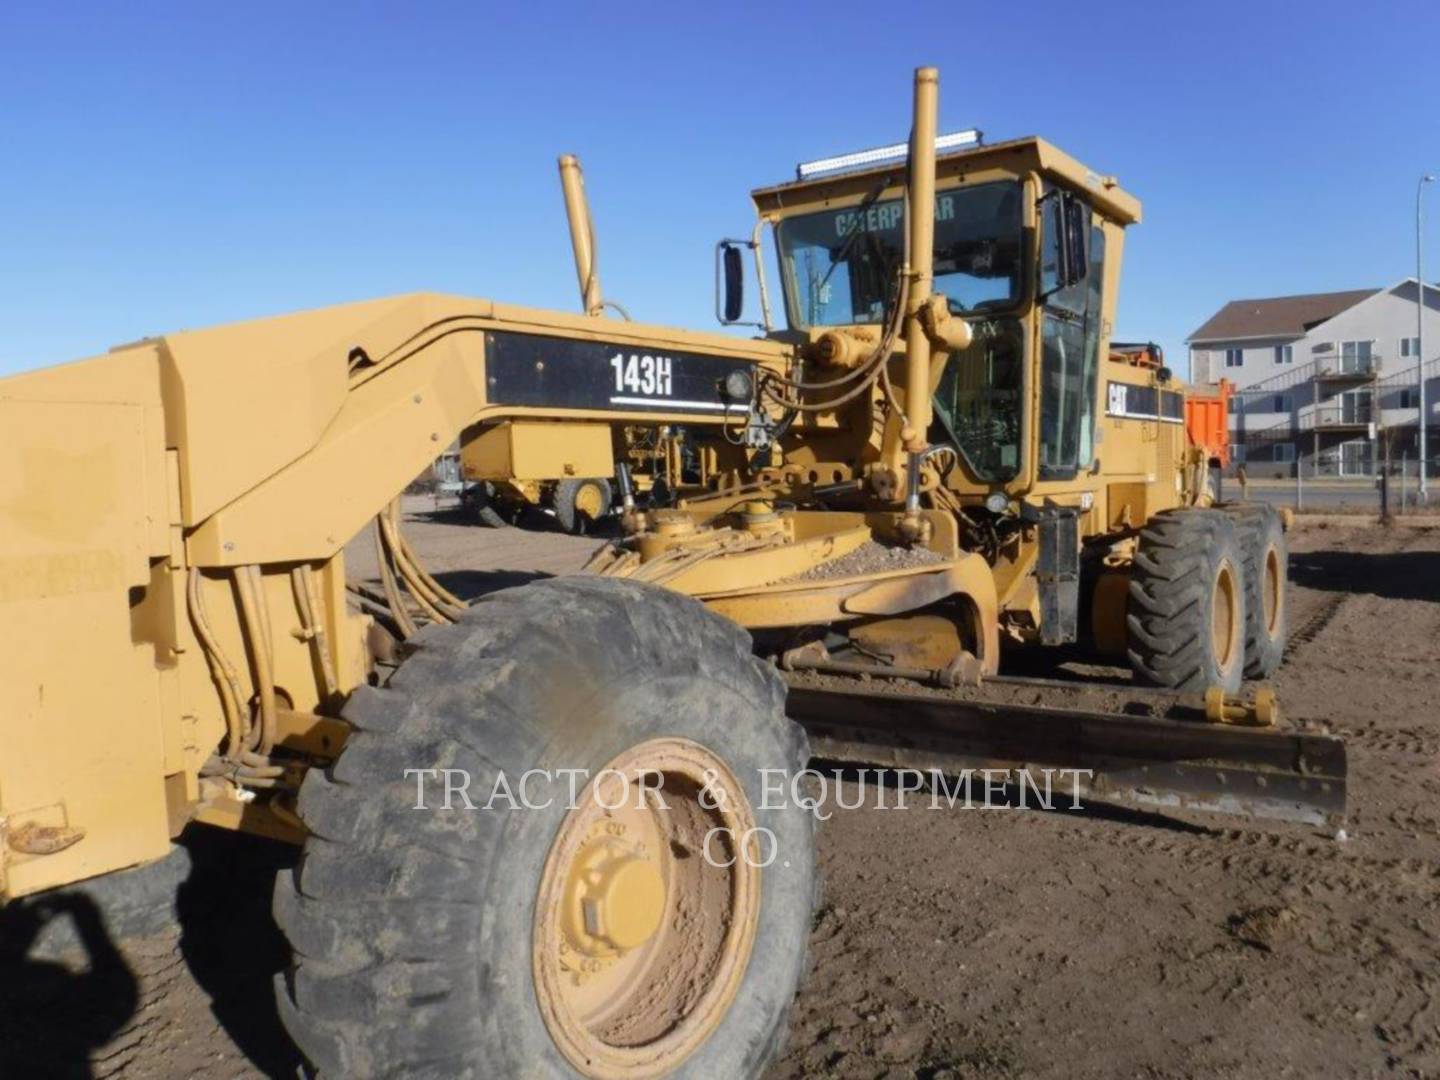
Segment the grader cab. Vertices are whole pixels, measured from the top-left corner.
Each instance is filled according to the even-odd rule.
[[[1255,507],[1213,510],[1208,465],[1217,448],[1194,440],[1185,388],[1149,353],[1111,347],[1125,231],[1141,214],[1135,198],[1038,138],[967,147],[937,157],[922,95],[911,154],[876,164],[873,152],[825,162],[831,172],[754,192],[760,222],[773,230],[787,327],[768,336],[795,344],[795,361],[781,372],[758,364],[717,490],[655,515],[592,566],[596,572],[653,581],[693,594],[753,631],[786,629],[800,646],[847,633],[854,651],[904,667],[946,670],[961,662],[994,675],[1002,645],[1087,643],[1131,659],[1138,682],[1181,690],[1239,692],[1243,676],[1264,677],[1274,670],[1284,643],[1283,537],[1271,512]],[[865,552],[887,569],[879,582]],[[933,212],[906,213],[917,202]]]
[[[1324,822],[1344,814],[1344,749],[1337,739],[1279,728],[1270,697],[1236,705],[1242,678],[1272,672],[1284,647],[1284,533],[1264,507],[1210,507],[1206,448],[1186,439],[1185,390],[1165,371],[1110,349],[1124,230],[1140,218],[1136,200],[1039,139],[936,154],[937,73],[919,70],[907,152],[755,192],[761,226],[774,226],[787,324],[752,340],[606,319],[577,164],[562,162],[585,315],[423,293],[147,339],[91,359],[0,381],[0,610],[12,632],[0,662],[0,895],[8,901],[158,858],[192,821],[303,843],[301,864],[276,883],[275,911],[295,958],[277,989],[282,1019],[314,1067],[333,1075],[756,1076],[775,1051],[802,970],[814,894],[813,816],[802,803],[768,798],[765,776],[801,773],[813,748],[827,757],[952,768],[1050,762],[1087,773],[1092,795]],[[623,490],[625,531],[580,574],[464,602],[427,571],[404,533],[397,494],[450,441],[538,420],[562,424],[672,426],[692,436],[708,483],[670,508],[644,510]],[[1034,682],[998,674],[1003,651],[1071,643],[1122,651],[1150,694],[1140,711],[1065,704],[1034,705]],[[344,546],[368,526],[378,555],[380,584],[347,583]],[[900,680],[907,693],[874,695],[875,679]]]

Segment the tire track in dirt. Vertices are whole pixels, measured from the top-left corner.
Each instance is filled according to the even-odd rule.
[[[1413,726],[1395,727],[1385,727],[1377,724],[1358,726],[1339,723],[1331,725],[1333,733],[1345,739],[1347,744],[1382,754],[1394,754],[1421,760],[1440,757],[1440,731]]]
[[[1273,878],[1288,884],[1345,890],[1376,899],[1420,895],[1440,910],[1440,864],[1422,857],[1375,857],[1351,852],[1342,841],[1310,835],[1277,834],[1259,830],[1235,829],[1188,833],[1128,825],[1100,830],[1084,830],[1086,843],[1098,842],[1133,853],[1164,856],[1184,863],[1190,868],[1219,870],[1229,874],[1241,873],[1258,879]]]
[[[1288,662],[1296,652],[1312,642],[1322,633],[1335,617],[1348,598],[1350,594],[1338,593],[1326,597],[1290,635],[1286,647],[1284,659]]]
[[[1434,1075],[1440,1060],[1440,943],[1432,927],[1440,913],[1440,863],[1421,857],[1376,857],[1357,852],[1348,844],[1314,835],[1236,828],[1188,834],[1130,825],[1097,829],[1075,828],[1088,842],[1125,852],[1123,863],[1145,878],[1154,872],[1167,879],[1188,881],[1191,888],[1217,890],[1221,905],[1233,907],[1225,928],[1243,952],[1219,962],[1166,964],[1165,980],[1172,994],[1182,987],[1197,998],[1215,1000],[1217,1008],[1230,1008],[1248,998],[1283,998],[1304,995],[1304,987],[1290,970],[1250,964],[1244,957],[1251,951],[1315,958],[1295,961],[1301,968],[1323,963],[1327,980],[1354,986],[1355,996],[1348,1022],[1360,1021],[1387,1050],[1388,1063],[1403,1062],[1413,1075]],[[1157,858],[1177,867],[1163,872],[1149,863]]]
[[[133,1067],[142,1072],[158,1049],[164,1047],[169,1039],[180,1035],[178,1019],[165,1008],[173,993],[185,993],[188,983],[188,973],[178,946],[178,935],[167,935],[158,939],[148,940],[132,948],[130,959],[140,980],[142,991],[137,1011],[128,1023],[120,1029],[105,1048],[90,1059],[96,1079],[128,1075]]]
[[[1283,697],[1327,718],[1326,727],[1349,745],[1351,825],[1360,831],[1344,843],[1299,829],[1214,828],[1192,833],[1132,826],[1082,828],[1086,841],[1121,851],[1139,881],[1153,876],[1211,895],[1210,912],[1223,911],[1230,944],[1165,964],[1165,983],[1211,1010],[1289,1008],[1292,1019],[1313,1024],[1312,1045],[1344,1031],[1345,1064],[1332,1063],[1336,1073],[1440,1075],[1440,845],[1440,780],[1430,768],[1440,755],[1440,724],[1422,703],[1428,682],[1409,673],[1424,663],[1440,625],[1440,606],[1413,577],[1428,565],[1413,554],[1435,550],[1434,534],[1422,530],[1369,528],[1335,536],[1316,530],[1300,533],[1291,564],[1310,562],[1307,586],[1291,585],[1292,635],[1280,676]],[[1355,563],[1337,558],[1338,552],[1356,552]]]
[[[1349,591],[1320,592],[1316,589],[1297,587],[1291,582],[1289,599],[1293,616],[1297,606],[1304,615],[1291,626],[1284,659],[1286,663],[1292,661],[1292,656],[1317,639],[1331,624],[1354,593]],[[1374,530],[1367,531],[1367,539],[1374,538],[1367,550],[1374,555],[1394,554],[1407,549],[1415,539],[1412,530],[1393,529],[1381,531],[1378,537],[1374,537]],[[1309,550],[1291,551],[1290,560],[1292,564],[1309,554]],[[1307,543],[1313,539],[1316,533],[1304,537]]]

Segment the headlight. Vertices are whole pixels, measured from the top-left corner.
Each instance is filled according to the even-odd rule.
[[[997,515],[1005,513],[1009,508],[1010,502],[1009,498],[1004,492],[993,492],[986,497],[985,504],[986,509]]]
[[[726,375],[721,386],[722,397],[733,402],[749,402],[752,395],[752,380],[749,372],[744,370],[735,370]]]

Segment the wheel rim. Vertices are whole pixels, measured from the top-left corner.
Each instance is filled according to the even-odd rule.
[[[748,962],[759,914],[760,860],[774,853],[762,851],[750,806],[736,778],[715,754],[688,739],[651,739],[626,751],[597,773],[572,805],[546,858],[537,899],[532,955],[537,999],[549,1033],[570,1063],[585,1077],[649,1077],[670,1073],[712,1033],[728,1011]]]
[[[1268,637],[1274,637],[1278,629],[1282,600],[1282,576],[1278,551],[1272,546],[1267,549],[1264,570],[1263,591],[1263,617]]]
[[[1211,625],[1213,650],[1219,670],[1223,673],[1227,672],[1235,660],[1239,645],[1238,590],[1236,575],[1233,566],[1227,561],[1221,563],[1216,575],[1213,592]]]
[[[598,518],[603,510],[603,496],[598,486],[592,483],[581,486],[577,491],[575,497],[575,509],[581,514],[593,520]]]

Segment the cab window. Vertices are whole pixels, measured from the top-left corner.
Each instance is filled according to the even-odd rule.
[[[777,224],[776,237],[790,325],[795,328],[880,322],[894,295],[903,249],[905,224],[902,200],[890,199],[788,218]],[[941,190],[935,197],[934,288],[946,296],[953,314],[988,313],[1012,307],[1019,301],[1023,283],[1022,185],[1017,181],[997,181]]]
[[[1095,397],[1098,370],[1105,240],[1103,230],[1095,223],[1088,230],[1087,272],[1084,278],[1070,286],[1052,291],[1043,300],[1042,329],[1040,442],[1039,476],[1043,479],[1069,479],[1093,460]],[[1042,243],[1041,284],[1044,293],[1047,265],[1052,265],[1057,244],[1049,229]]]

